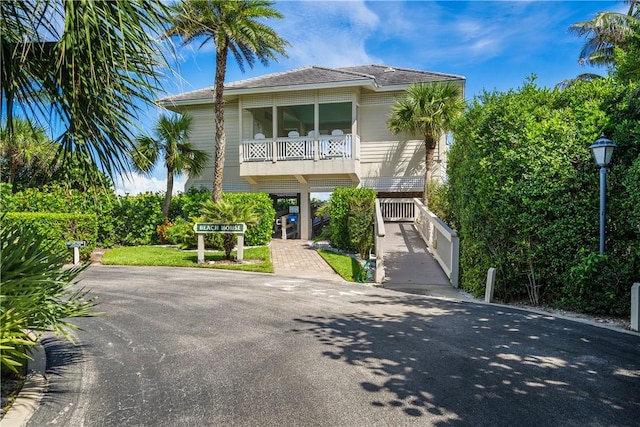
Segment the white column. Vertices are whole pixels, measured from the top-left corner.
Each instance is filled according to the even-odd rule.
[[[299,215],[300,227],[300,239],[310,240],[312,231],[311,224],[310,194],[309,189],[309,183],[302,184],[301,182],[300,187],[300,211]]]

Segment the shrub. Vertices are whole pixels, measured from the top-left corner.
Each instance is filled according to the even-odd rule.
[[[344,250],[358,252],[363,259],[367,259],[373,244],[373,229],[376,195],[374,189],[341,187],[334,190],[330,199],[330,233],[332,246]]]
[[[638,280],[640,275],[634,256],[640,249],[640,229],[633,220],[633,209],[623,207],[633,194],[636,182],[629,168],[640,152],[640,101],[628,96],[630,88],[619,86],[608,78],[595,81],[577,83],[565,90],[540,88],[530,81],[517,91],[485,93],[474,100],[455,130],[456,139],[449,156],[449,195],[453,224],[460,236],[461,286],[479,296],[483,294],[487,268],[497,268],[496,294],[505,300],[526,298],[527,275],[533,273],[541,287],[541,301],[557,305],[571,302],[572,308],[591,311],[619,313],[621,303],[617,299],[622,294],[611,287],[618,280]],[[603,262],[603,267],[614,265],[621,271],[620,277],[606,272],[603,277],[593,277],[590,268],[595,262],[588,254],[598,249],[598,173],[588,148],[604,128],[618,145],[608,176],[607,252],[613,257]],[[601,296],[599,305],[593,304],[590,294]],[[587,292],[576,290],[596,285]],[[585,251],[581,258],[574,258],[581,250]]]
[[[52,331],[71,340],[67,330],[76,327],[63,319],[90,316],[96,300],[86,298],[86,292],[74,288],[77,277],[84,267],[63,268],[68,251],[60,252],[55,241],[49,239],[31,223],[9,222],[3,219],[0,223],[0,249],[2,286],[0,292],[0,347],[2,351],[0,357],[3,370],[17,371],[29,357],[28,353],[45,331]],[[36,334],[31,335],[26,332],[30,330]]]
[[[182,249],[192,249],[197,248],[197,236],[194,231],[194,226],[195,220],[187,221],[180,217],[178,217],[166,230],[166,238],[169,243],[177,245]],[[218,250],[222,249],[223,245],[221,235],[213,233],[205,234],[205,247],[208,248]]]
[[[118,202],[114,206],[113,213],[115,244],[127,246],[147,245],[160,243],[157,233],[157,226],[162,224],[164,220],[162,213],[162,207],[163,195],[156,193],[146,192],[134,196],[126,195],[118,198]]]
[[[86,241],[86,246],[79,249],[82,259],[87,259],[95,247],[97,238],[97,219],[95,214],[65,214],[26,212],[19,213],[13,212],[9,213],[5,213],[0,221],[9,229],[21,229],[26,227],[41,236],[44,242],[51,242],[50,249],[60,254],[64,254],[68,262],[72,259],[72,254],[67,248],[65,242],[70,241]]]
[[[250,246],[258,246],[267,245],[271,240],[273,229],[273,223],[275,219],[275,212],[272,201],[268,194],[264,193],[223,193],[223,200],[236,204],[247,205],[253,206],[252,210],[255,212],[259,219],[258,223],[248,228],[245,234],[245,245]]]

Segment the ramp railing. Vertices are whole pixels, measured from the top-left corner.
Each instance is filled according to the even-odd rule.
[[[456,233],[447,226],[443,221],[430,211],[426,207],[419,199],[415,198],[414,201],[416,212],[414,223],[421,236],[431,251],[434,257],[450,280],[451,285],[457,288],[459,279],[459,238]]]
[[[379,199],[376,199],[375,206],[374,233],[375,257],[375,277],[374,279],[376,283],[382,283],[385,277],[384,264],[384,247],[385,227],[382,213]]]

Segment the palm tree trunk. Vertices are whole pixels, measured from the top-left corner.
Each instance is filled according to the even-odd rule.
[[[222,189],[226,138],[224,126],[224,82],[226,73],[226,69],[228,49],[228,41],[221,41],[222,46],[217,50],[216,57],[215,88],[215,157],[214,170],[213,193],[213,201],[217,203],[222,200]]]
[[[428,201],[428,185],[432,180],[433,167],[435,151],[437,146],[436,141],[432,138],[425,138],[425,175],[424,180],[423,201],[426,207],[429,208]]]
[[[169,215],[170,206],[174,181],[174,177],[173,170],[167,167],[167,185],[166,192],[162,208],[162,214],[164,219],[168,219]]]

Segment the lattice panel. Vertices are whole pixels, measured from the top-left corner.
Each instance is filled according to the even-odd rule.
[[[402,96],[402,92],[392,92],[388,93],[382,93],[366,94],[362,94],[360,100],[360,105],[373,105],[386,104],[393,105],[396,99]]]
[[[353,187],[354,183],[350,179],[346,178],[342,179],[338,178],[321,178],[317,179],[313,179],[309,180],[310,191],[315,192],[329,192],[333,191],[337,187]]]
[[[406,177],[398,178],[384,177],[382,178],[364,178],[362,181],[362,187],[371,188],[380,191],[394,192],[409,191],[422,191],[424,184],[424,177]]]
[[[352,102],[352,93],[350,89],[334,89],[332,90],[324,90],[320,91],[318,97],[319,99],[319,103],[331,103]]]
[[[275,99],[276,99],[276,105],[280,106],[299,105],[314,104],[315,101],[313,92],[306,92],[299,91],[295,92],[289,92],[278,94]]]
[[[273,99],[271,93],[266,95],[250,95],[242,97],[242,108],[251,108],[268,107],[273,105]]]
[[[248,148],[248,156],[247,160],[262,160],[269,159],[269,145],[271,144],[265,143],[252,143],[244,146]]]
[[[301,158],[305,156],[305,141],[292,141],[286,143],[285,148],[286,146],[286,151],[285,156],[286,158],[297,157]]]
[[[280,193],[283,192],[299,192],[300,187],[298,181],[294,180],[271,180],[273,181],[261,182],[259,184],[259,191],[264,192]]]
[[[326,146],[326,157],[342,157],[346,158],[349,157],[347,152],[346,141],[343,139],[339,140],[328,140]]]

